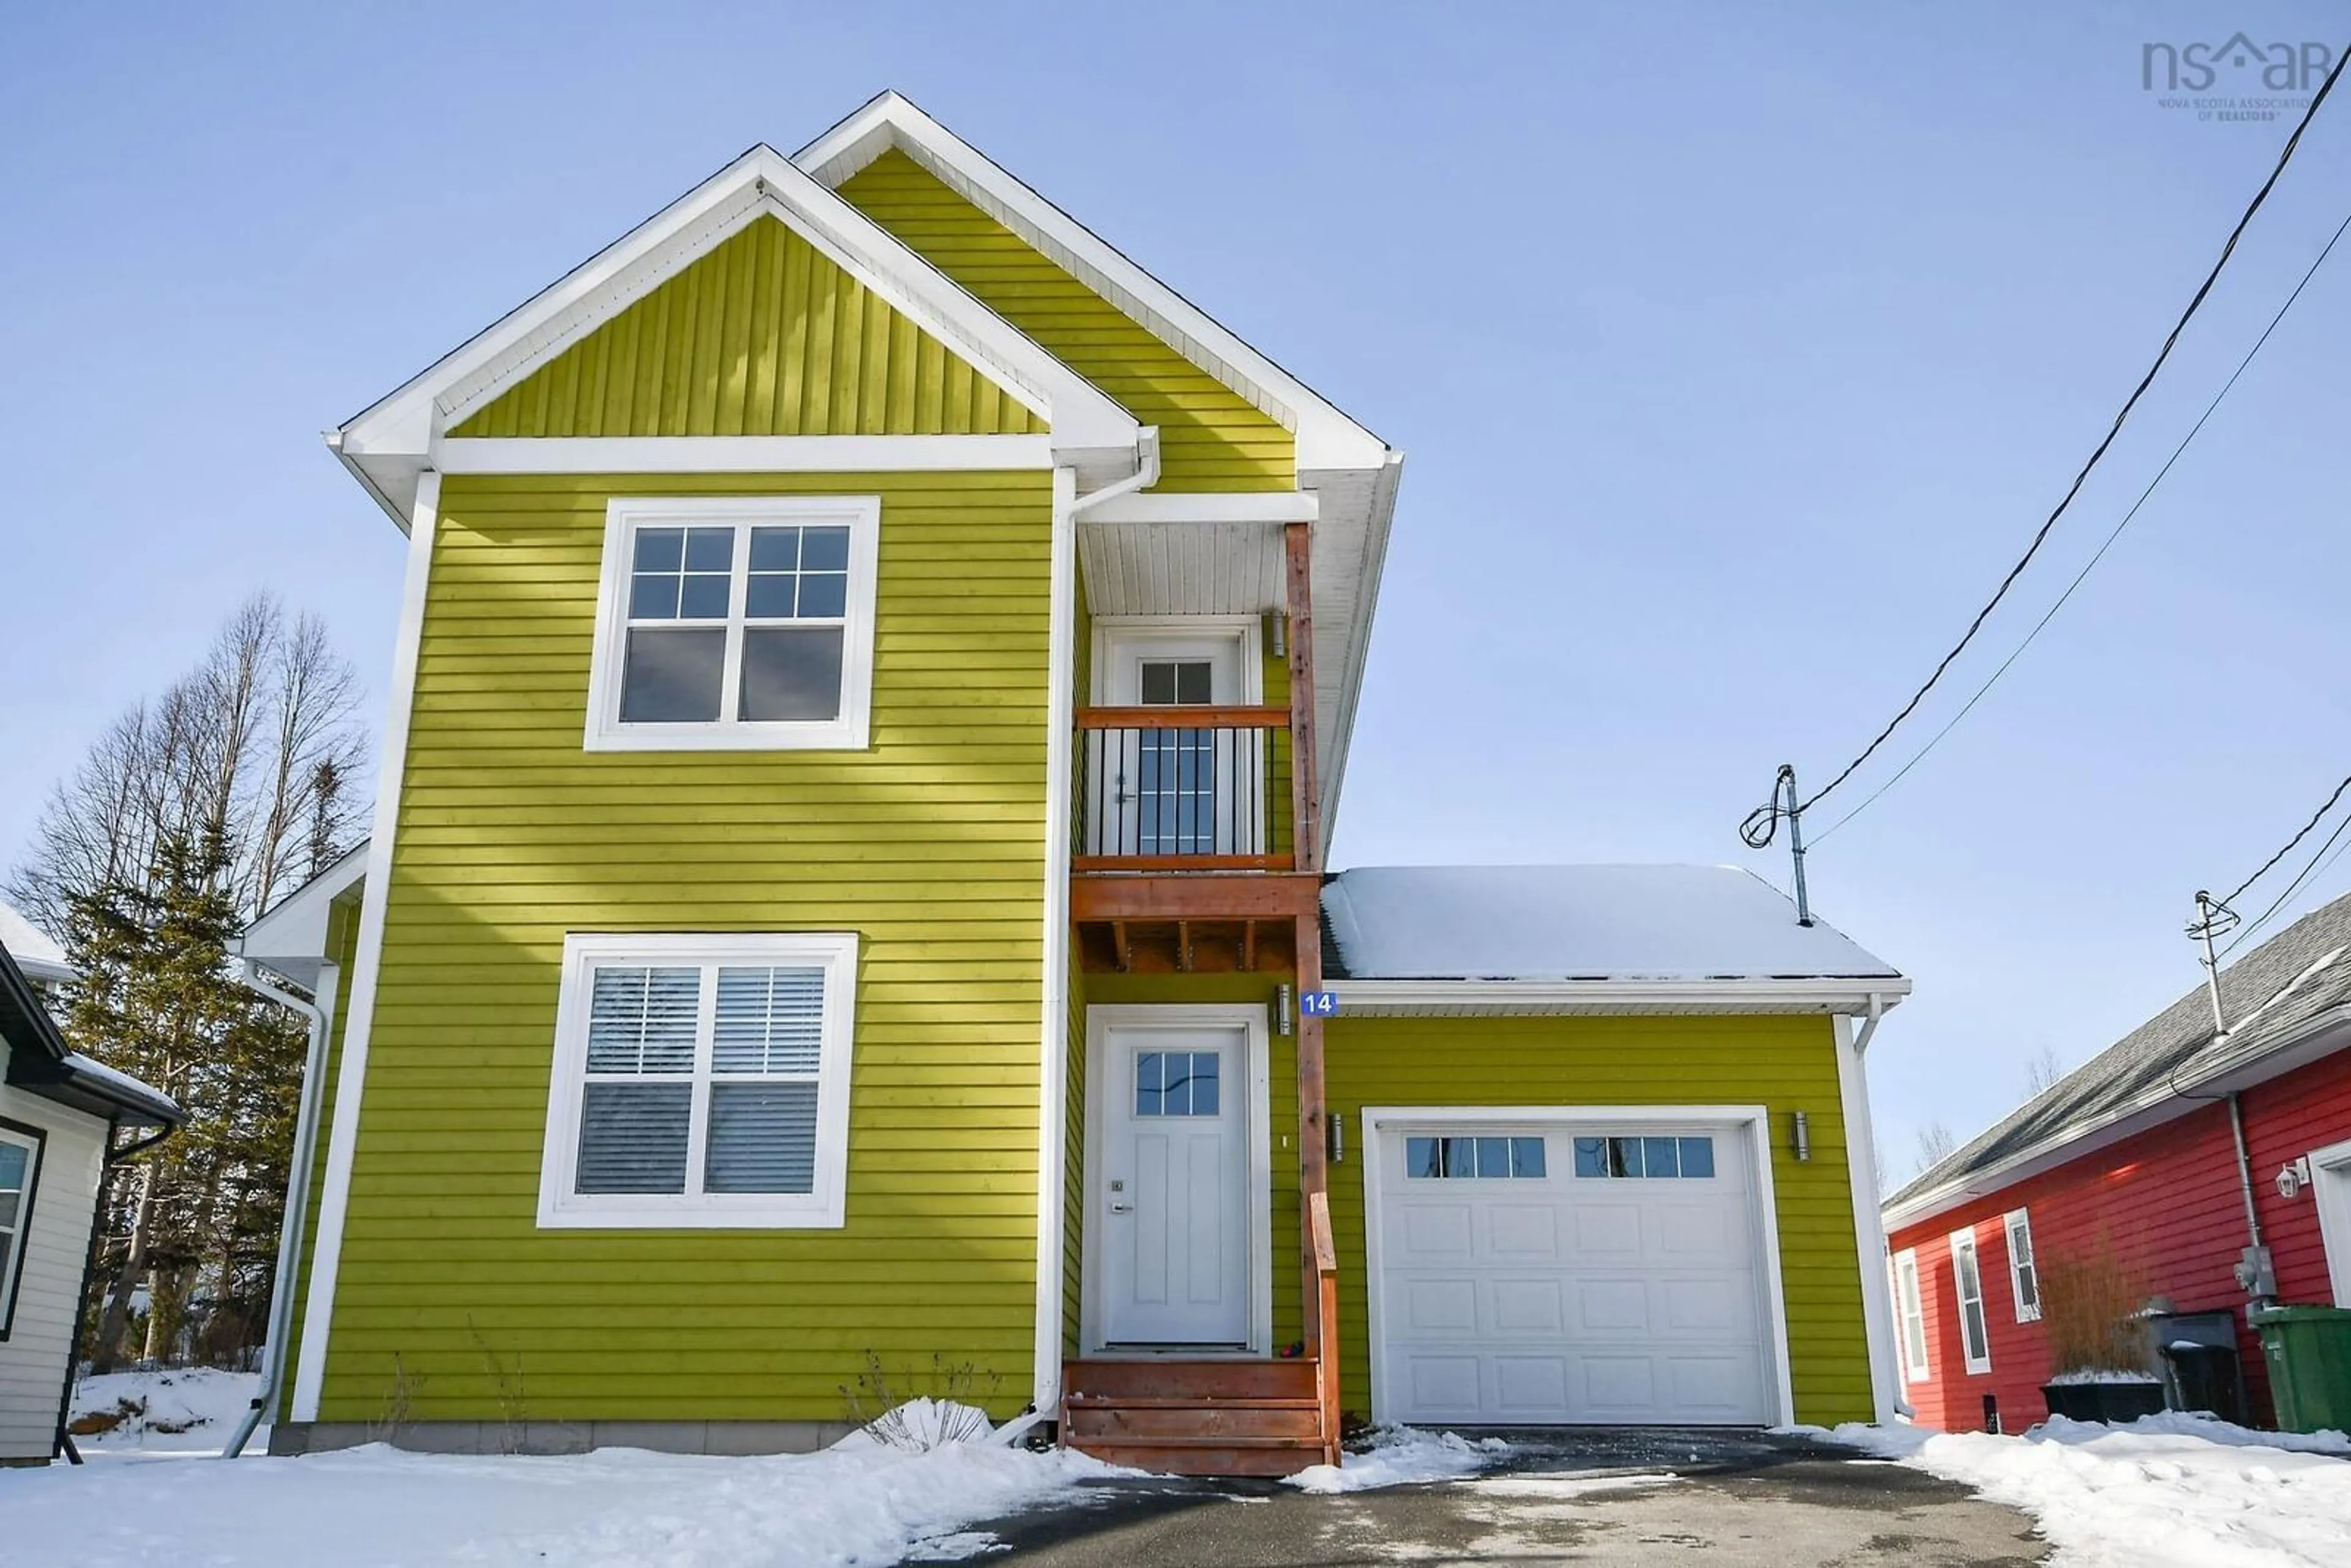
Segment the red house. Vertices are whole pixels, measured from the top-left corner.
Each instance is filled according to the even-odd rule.
[[[2109,1264],[2154,1312],[2231,1314],[2241,1376],[2241,1406],[2220,1414],[2266,1426],[2273,1414],[2262,1358],[2245,1310],[2262,1303],[2351,1305],[2351,896],[2309,915],[2223,968],[2219,990],[2227,1030],[2216,1030],[2210,997],[2200,986],[1895,1194],[1884,1207],[1904,1386],[1920,1424],[1952,1430],[2024,1427],[2047,1415],[2042,1386],[2055,1370],[2044,1324],[2042,1275],[2064,1260]],[[2226,1324],[2155,1323],[2146,1369],[2161,1370],[2160,1346],[2200,1326],[2226,1343]]]

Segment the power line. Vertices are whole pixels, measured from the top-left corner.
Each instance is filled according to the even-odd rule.
[[[2179,338],[2210,295],[2241,237],[2292,160],[2307,128],[2351,60],[2351,50],[2344,51],[2283,147],[2276,162],[2228,236],[2219,256],[2168,334],[2155,359],[2125,402],[2109,428],[2020,558],[1950,651],[1936,665],[1928,677],[1863,750],[1824,786],[1795,810],[1802,810],[1826,798],[1869,759],[1913,713],[1972,640],[2032,559],[2119,434],[2127,419],[2170,356]]]
[[[2079,589],[2142,509],[2270,340],[2346,232],[2351,232],[2351,214],[2346,216],[2225,382],[2145,488],[2071,582],[2019,643],[1949,721],[1895,773],[1813,841],[1817,845],[1862,813],[1896,785],[1936,748],[2000,681]]]
[[[2321,868],[2321,862],[2329,859],[2329,851],[2335,851],[2337,841],[2343,839],[2346,831],[2351,831],[2351,815],[2346,815],[2305,864],[2303,870],[2258,917],[2243,925],[2221,951],[2222,956],[2234,951],[2272,918],[2307,883]],[[2262,874],[2258,873],[2243,886],[2248,886]],[[2302,835],[2298,834],[2294,841],[2298,842]],[[2273,857],[2272,865],[2276,862],[2276,857]],[[2339,788],[2336,796],[2343,792]],[[2241,885],[2240,894],[2245,889]]]

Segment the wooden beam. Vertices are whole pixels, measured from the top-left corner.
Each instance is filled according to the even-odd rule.
[[[1079,708],[1075,714],[1075,726],[1079,730],[1201,728],[1221,727],[1280,729],[1291,726],[1293,709],[1275,705],[1154,705]]]
[[[1314,674],[1311,596],[1311,525],[1301,523],[1285,526],[1286,598],[1290,699],[1292,826],[1295,868],[1301,873],[1321,871],[1314,723]]]
[[[1190,924],[1186,921],[1179,920],[1176,924],[1177,939],[1176,958],[1178,970],[1189,973],[1193,969]]]
[[[1071,885],[1072,921],[1159,920],[1203,918],[1312,919],[1320,892],[1320,877],[1281,872],[1246,875],[1183,874],[1172,875],[1075,875]]]
[[[1242,935],[1240,951],[1240,967],[1243,972],[1253,972],[1256,967],[1256,956],[1258,923],[1254,918],[1242,921]]]
[[[1128,925],[1123,921],[1115,921],[1111,925],[1117,968],[1121,973],[1130,972],[1132,966],[1132,952]]]
[[[1075,872],[1154,872],[1200,873],[1253,871],[1287,871],[1292,869],[1287,857],[1249,854],[1148,855],[1082,854],[1072,857],[1071,868]]]

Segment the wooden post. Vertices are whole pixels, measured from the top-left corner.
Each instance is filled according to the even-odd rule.
[[[1315,768],[1314,683],[1311,634],[1310,524],[1294,523],[1285,526],[1285,578],[1290,687],[1292,831],[1295,870],[1318,875],[1322,868]],[[1326,1127],[1322,1019],[1307,1011],[1301,1001],[1295,1021],[1299,1107],[1301,1196],[1310,1216],[1316,1197],[1327,1193]],[[1302,1225],[1303,1331],[1309,1354],[1321,1352],[1324,1274],[1318,1261],[1311,1223]],[[1298,915],[1295,940],[1300,998],[1322,988],[1319,911]]]

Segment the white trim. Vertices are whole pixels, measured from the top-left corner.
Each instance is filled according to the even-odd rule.
[[[525,475],[674,473],[833,473],[1035,470],[1053,466],[1052,439],[1044,435],[964,434],[799,435],[796,436],[496,437],[440,438],[434,446],[434,465],[445,474]]]
[[[1948,1235],[1954,1287],[1954,1305],[1957,1317],[1964,1367],[1969,1375],[1988,1374],[1991,1368],[1988,1303],[1982,1289],[1980,1252],[1971,1227]],[[1975,1303],[1984,1330],[1980,1357],[1970,1345],[1967,1315],[1969,1298],[1959,1260],[1963,1249],[1971,1261],[1976,1278]]]
[[[1203,370],[1220,380],[1294,430],[1299,469],[1370,469],[1384,464],[1389,451],[1378,438],[1238,337],[895,92],[883,93],[795,155],[795,165],[836,184],[879,153],[888,139],[955,188],[984,191],[998,219]]]
[[[367,857],[360,917],[324,1182],[322,1186],[291,1411],[294,1422],[316,1421],[331,1326],[382,947],[385,920],[432,557],[437,528],[439,475],[429,471],[419,477],[409,528],[409,545],[375,805]]]
[[[271,958],[327,958],[326,936],[331,905],[367,873],[369,845],[362,841],[251,922],[235,944],[237,955],[267,964]]]
[[[869,747],[881,503],[877,497],[622,497],[610,499],[600,575],[584,747],[588,751],[862,750]],[[753,722],[727,719],[695,723],[623,724],[619,720],[631,559],[627,546],[632,529],[647,525],[688,526],[698,522],[726,525],[737,530],[721,700],[731,706],[738,683],[747,527],[760,523],[845,525],[851,529],[840,716],[829,721]]]
[[[768,214],[783,222],[883,301],[935,336],[1049,423],[1055,450],[1071,453],[1133,448],[1138,426],[1134,415],[772,148],[761,143],[329,434],[329,444],[400,522],[408,482],[437,437],[752,221]]]
[[[0,1343],[14,1333],[13,1316],[23,1270],[31,1251],[31,1225],[41,1176],[47,1129],[18,1133],[14,1125],[0,1125],[0,1142],[24,1149],[26,1157],[22,1186],[16,1189],[17,1202],[11,1224],[5,1233],[0,1233]]]
[[[1249,1355],[1265,1356],[1272,1353],[1271,1158],[1270,1093],[1270,1066],[1267,1009],[1259,1004],[1102,1004],[1087,1008],[1084,1222],[1081,1236],[1081,1350],[1088,1354],[1103,1352],[1103,1270],[1097,1253],[1104,1229],[1102,1180],[1105,1112],[1103,1060],[1110,1033],[1122,1029],[1234,1028],[1245,1033],[1248,1060],[1245,1138],[1249,1213]]]
[[[1250,614],[1215,614],[1164,616],[1113,614],[1093,617],[1091,669],[1092,686],[1088,698],[1095,706],[1108,706],[1105,695],[1112,659],[1122,645],[1145,644],[1159,640],[1213,640],[1229,637],[1238,644],[1240,690],[1233,701],[1248,706],[1264,702],[1263,617]]]
[[[2028,1209],[2019,1208],[2003,1215],[2003,1236],[2011,1280],[2014,1321],[2019,1323],[2039,1322],[2042,1316],[2040,1280],[2036,1252],[2033,1246]],[[2029,1302],[2025,1299],[2023,1269],[2020,1268],[2017,1239],[2020,1233],[2024,1237],[2024,1267],[2032,1270],[2033,1283],[2032,1300]]]
[[[1916,1248],[1907,1248],[1894,1255],[1893,1265],[1899,1316],[1898,1333],[1906,1378],[1910,1383],[1931,1381],[1931,1337],[1928,1331],[1922,1282]],[[1911,1343],[1912,1325],[1917,1329],[1916,1344]]]
[[[1386,1386],[1383,1360],[1382,1253],[1378,1218],[1382,1196],[1378,1139],[1383,1128],[1392,1124],[1539,1123],[1557,1121],[1577,1124],[1614,1124],[1655,1123],[1737,1125],[1744,1129],[1756,1179],[1751,1197],[1762,1256],[1761,1281],[1772,1385],[1766,1390],[1767,1401],[1777,1413],[1775,1425],[1792,1425],[1795,1418],[1768,1107],[1757,1105],[1520,1105],[1512,1106],[1367,1106],[1362,1109],[1361,1164],[1364,1187],[1365,1291],[1373,1422],[1389,1423],[1395,1403]]]
[[[1893,976],[1859,978],[1788,979],[1602,979],[1551,981],[1474,979],[1337,979],[1325,982],[1338,996],[1343,1010],[1374,1016],[1409,1016],[1420,1013],[1476,1013],[1563,1015],[1653,1010],[1736,1013],[1773,1012],[1866,1012],[1874,997],[1889,1008],[1912,989],[1908,979]]]
[[[1059,1410],[1066,1260],[1066,1170],[1070,965],[1071,820],[1075,796],[1072,767],[1076,626],[1076,473],[1065,466],[1053,471],[1049,632],[1043,925],[1043,994],[1040,1040],[1038,1243],[1031,1406],[1039,1416]]]
[[[1297,522],[1313,523],[1320,518],[1320,497],[1312,492],[1172,493],[1140,492],[1113,498],[1086,512],[1088,524],[1122,525],[1264,524],[1276,526]]]
[[[1901,1381],[1895,1343],[1896,1327],[1885,1270],[1876,1264],[1886,1255],[1886,1240],[1880,1215],[1871,1113],[1867,1092],[1865,1054],[1855,1041],[1852,1018],[1840,1014],[1834,1020],[1841,1107],[1857,1258],[1860,1266],[1865,1339],[1871,1373],[1875,1421],[1881,1426],[1892,1423],[1897,1413]]]
[[[539,1228],[841,1228],[845,1223],[845,1187],[859,936],[854,932],[757,934],[678,934],[569,933],[565,936],[537,1215]],[[695,1137],[687,1155],[686,1192],[675,1195],[582,1195],[574,1191],[593,969],[602,966],[641,964],[702,967],[700,1037],[693,1075]],[[807,1194],[714,1194],[696,1192],[711,1071],[709,1049],[716,987],[711,972],[723,964],[820,966],[826,975],[817,1081],[818,1099],[812,1191]]]
[[[2311,1150],[2306,1156],[2311,1170],[2325,1259],[2328,1271],[2334,1302],[2336,1307],[2351,1307],[2351,1139]]]

